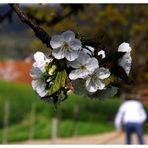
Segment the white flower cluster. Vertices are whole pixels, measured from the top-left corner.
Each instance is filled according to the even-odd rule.
[[[36,52],[34,55],[35,62],[32,67],[30,74],[30,75],[33,79],[32,82],[32,86],[35,91],[40,95],[38,96],[44,97],[48,92],[49,91],[45,89],[46,87],[46,83],[44,75],[45,71],[46,71],[45,66],[46,64],[51,63],[52,59],[47,59],[45,55],[41,52]]]
[[[93,95],[97,92],[105,91],[103,92],[107,93],[108,89],[110,94],[116,94],[111,92],[112,88],[114,88],[113,91],[116,92],[117,88],[110,86],[108,88],[109,84],[105,82],[111,75],[110,69],[101,65],[100,64],[98,59],[94,54],[95,48],[88,46],[83,47],[81,41],[75,37],[75,33],[69,30],[65,32],[60,35],[56,35],[51,38],[50,44],[52,48],[52,58],[47,58],[43,53],[38,51],[34,54],[34,58],[35,62],[32,67],[30,74],[33,79],[32,84],[33,89],[37,92],[40,97],[45,97],[49,95],[49,91],[52,87],[52,91],[56,90],[52,86],[56,83],[55,79],[59,71],[66,71],[67,76],[66,79],[65,86],[58,87],[57,91],[61,92],[60,89],[67,88],[67,83],[66,85],[67,80],[72,84],[73,91],[80,95],[84,95],[89,96]],[[125,71],[128,75],[130,71],[131,67],[131,55],[130,57],[131,48],[128,43],[123,43],[118,47],[118,52],[126,52],[122,57],[118,59],[118,63]],[[102,50],[97,53],[98,58],[101,55],[101,59],[105,59],[106,55],[104,50]],[[80,89],[77,91],[78,87]]]

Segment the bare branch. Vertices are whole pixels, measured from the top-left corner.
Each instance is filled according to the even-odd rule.
[[[34,31],[36,36],[44,43],[46,44],[46,46],[51,48],[50,43],[51,37],[47,34],[49,33],[47,33],[38,25],[31,20],[26,14],[23,10],[22,11],[18,4],[9,4],[11,8],[15,11],[23,23],[25,23]]]

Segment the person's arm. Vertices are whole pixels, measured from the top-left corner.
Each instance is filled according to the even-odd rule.
[[[114,123],[117,130],[117,131],[121,131],[122,130],[121,126],[124,114],[124,109],[123,105],[121,105],[116,115]]]
[[[140,106],[140,115],[141,123],[142,123],[147,119],[147,115],[142,104]]]

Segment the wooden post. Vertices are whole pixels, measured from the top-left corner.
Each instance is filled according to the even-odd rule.
[[[77,119],[79,111],[79,106],[77,105],[74,106],[73,115],[73,121],[72,134],[74,137],[77,135],[77,128],[76,123],[77,125],[76,121],[77,123]]]
[[[60,107],[57,109],[56,117],[58,121],[57,126],[57,138],[60,134],[59,131],[60,133],[59,127],[60,129],[59,125],[60,127],[60,123],[62,119],[61,120],[62,115],[62,111]]]
[[[35,131],[35,123],[36,109],[36,105],[37,104],[33,103],[31,108],[30,121],[30,127],[29,136],[29,140],[33,140]]]
[[[57,137],[58,131],[58,118],[56,117],[55,116],[52,120],[52,129],[51,133],[52,131],[51,135],[52,139],[52,144],[56,144],[56,142],[58,135]]]
[[[8,142],[8,128],[9,120],[10,108],[10,104],[7,100],[4,105],[4,114],[3,127],[3,138],[2,142],[3,144],[7,144]]]

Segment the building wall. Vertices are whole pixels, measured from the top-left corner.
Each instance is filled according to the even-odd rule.
[[[31,80],[32,80],[29,74],[30,71],[32,66],[33,61],[31,60],[2,60],[4,61],[0,61],[0,80],[4,80],[13,81],[20,82],[28,84],[31,84]]]

